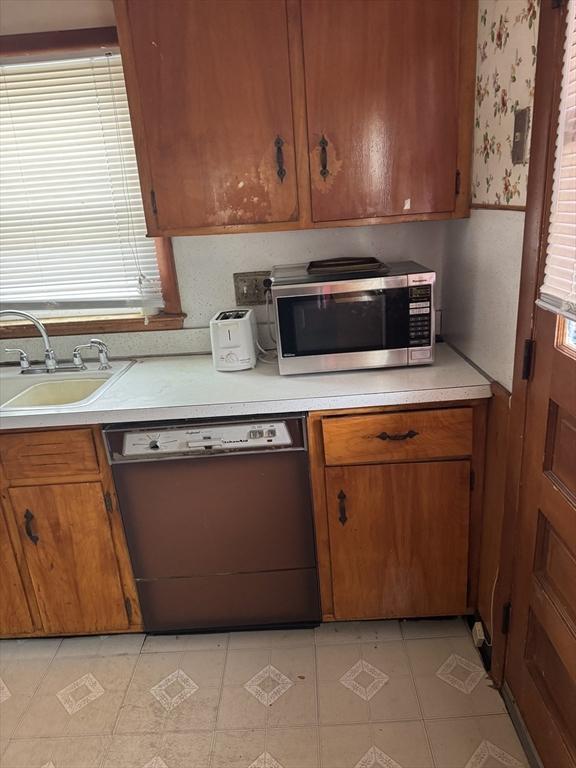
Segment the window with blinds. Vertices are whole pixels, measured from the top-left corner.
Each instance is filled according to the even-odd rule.
[[[576,321],[576,0],[569,0],[567,14],[567,30],[565,46],[559,118],[553,180],[553,191],[544,280],[539,293],[538,305]]]
[[[163,305],[154,240],[145,237],[145,224],[120,54],[110,54],[93,57],[0,65],[0,304],[3,309],[28,309],[42,315],[115,314],[122,312],[154,312]]]

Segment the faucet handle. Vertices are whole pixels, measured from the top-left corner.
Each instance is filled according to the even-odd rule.
[[[56,357],[54,352],[51,348],[47,348],[45,352],[45,363],[46,369],[48,373],[55,371],[58,365]]]
[[[74,349],[72,358],[73,364],[78,370],[86,370],[86,366],[82,358],[80,349],[85,348],[90,346],[88,345],[79,345]]]
[[[15,353],[19,354],[20,367],[22,371],[26,370],[30,368],[30,364],[29,359],[27,353],[23,350],[19,348],[5,348],[4,352],[8,354]]]

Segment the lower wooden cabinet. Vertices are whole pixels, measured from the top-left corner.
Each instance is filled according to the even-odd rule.
[[[362,466],[330,467],[326,468],[326,486],[334,610],[335,619],[350,619],[457,614],[465,611],[467,606],[468,539],[469,531],[470,462],[466,461],[450,461]]]
[[[436,406],[361,409],[311,413],[307,422],[323,620],[374,619],[454,615],[471,612],[476,605],[481,524],[481,512],[486,406],[482,400]]]
[[[0,634],[30,634],[34,632],[35,628],[16,555],[11,542],[2,509],[0,509],[0,566],[1,570],[0,587]]]
[[[3,513],[0,517],[0,570],[2,574],[0,598],[0,636],[84,634],[141,630],[141,619],[134,581],[109,467],[106,458],[99,429],[82,428],[71,430],[46,430],[35,432],[6,433],[0,436],[0,464]]]
[[[105,501],[105,492],[99,482],[12,488],[9,492],[15,521],[23,549],[43,627],[47,633],[96,633],[129,629],[130,624]]]

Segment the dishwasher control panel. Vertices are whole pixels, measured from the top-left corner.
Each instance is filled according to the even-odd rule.
[[[176,427],[167,429],[126,432],[123,438],[122,454],[124,457],[192,454],[258,450],[274,448],[287,448],[292,446],[293,441],[285,421],[274,422],[223,424],[206,425],[198,427]]]

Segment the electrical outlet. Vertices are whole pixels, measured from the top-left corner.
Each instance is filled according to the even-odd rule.
[[[262,305],[266,303],[266,290],[264,286],[264,280],[270,277],[270,271],[252,271],[254,272],[233,273],[236,302],[236,306],[249,306]]]
[[[482,623],[478,621],[474,623],[472,630],[473,640],[476,647],[479,648],[483,645],[486,640],[482,624]]]

